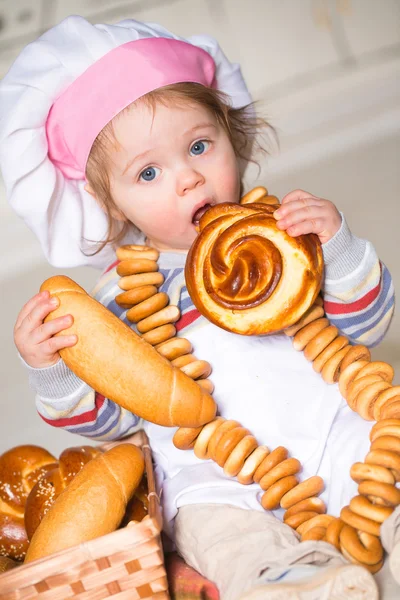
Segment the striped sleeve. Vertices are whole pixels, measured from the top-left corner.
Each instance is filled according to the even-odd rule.
[[[378,258],[374,248],[370,242],[358,238],[351,233],[343,216],[342,226],[338,233],[328,243],[323,245],[325,264],[325,277],[323,287],[323,292],[325,312],[330,320],[344,335],[348,336],[353,343],[362,344],[370,347],[375,346],[383,339],[389,327],[394,311],[395,298],[393,282],[389,270]]]
[[[89,388],[82,398],[80,393],[67,399],[63,398],[61,402],[36,396],[36,404],[39,415],[45,422],[54,427],[65,429],[72,433],[98,440],[114,440],[129,435],[142,428],[141,419],[93,390]]]

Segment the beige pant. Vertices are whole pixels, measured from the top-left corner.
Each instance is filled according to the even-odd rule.
[[[307,542],[299,543],[299,537],[291,528],[280,521],[270,513],[252,510],[246,510],[227,505],[213,504],[185,505],[179,509],[175,522],[175,541],[177,549],[186,562],[207,578],[215,583],[220,591],[222,600],[237,600],[245,592],[263,583],[276,580],[293,567],[303,565],[325,566],[330,567],[348,563],[346,559],[332,546],[324,542]],[[400,543],[400,506],[381,527],[381,539],[386,551],[390,553],[396,545]],[[400,566],[396,563],[393,568],[398,571]]]
[[[291,528],[280,521],[270,513],[253,510],[246,510],[227,505],[213,504],[185,505],[179,509],[175,522],[175,541],[178,551],[187,563],[216,584],[221,594],[222,600],[236,600],[245,592],[263,583],[277,579],[293,565],[312,565],[335,566],[347,563],[346,559],[330,544],[323,542],[305,542],[299,545],[299,536]]]

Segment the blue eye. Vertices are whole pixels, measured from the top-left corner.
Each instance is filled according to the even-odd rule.
[[[139,178],[145,181],[152,181],[155,179],[157,175],[160,171],[161,170],[155,167],[149,167],[140,173],[140,174]]]
[[[203,154],[209,147],[209,142],[205,140],[202,140],[195,142],[192,146],[190,150],[190,154],[195,156]]]

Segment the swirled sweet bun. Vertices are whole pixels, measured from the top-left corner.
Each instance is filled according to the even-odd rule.
[[[220,327],[233,332],[246,335],[269,334],[282,330],[296,323],[313,303],[319,292],[323,274],[323,259],[320,243],[316,235],[293,237],[278,229],[273,213],[279,206],[261,202],[243,205],[227,203],[212,206],[200,219],[200,233],[189,251],[186,263],[185,274],[188,291],[197,309],[209,320]]]

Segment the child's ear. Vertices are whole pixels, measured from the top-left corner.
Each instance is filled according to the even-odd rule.
[[[89,193],[96,201],[104,212],[106,212],[103,202],[102,202],[98,199],[96,194],[91,185],[88,181],[84,187],[85,191]],[[127,220],[125,216],[117,209],[113,207],[111,207],[111,214],[114,219],[120,221],[125,221]]]

